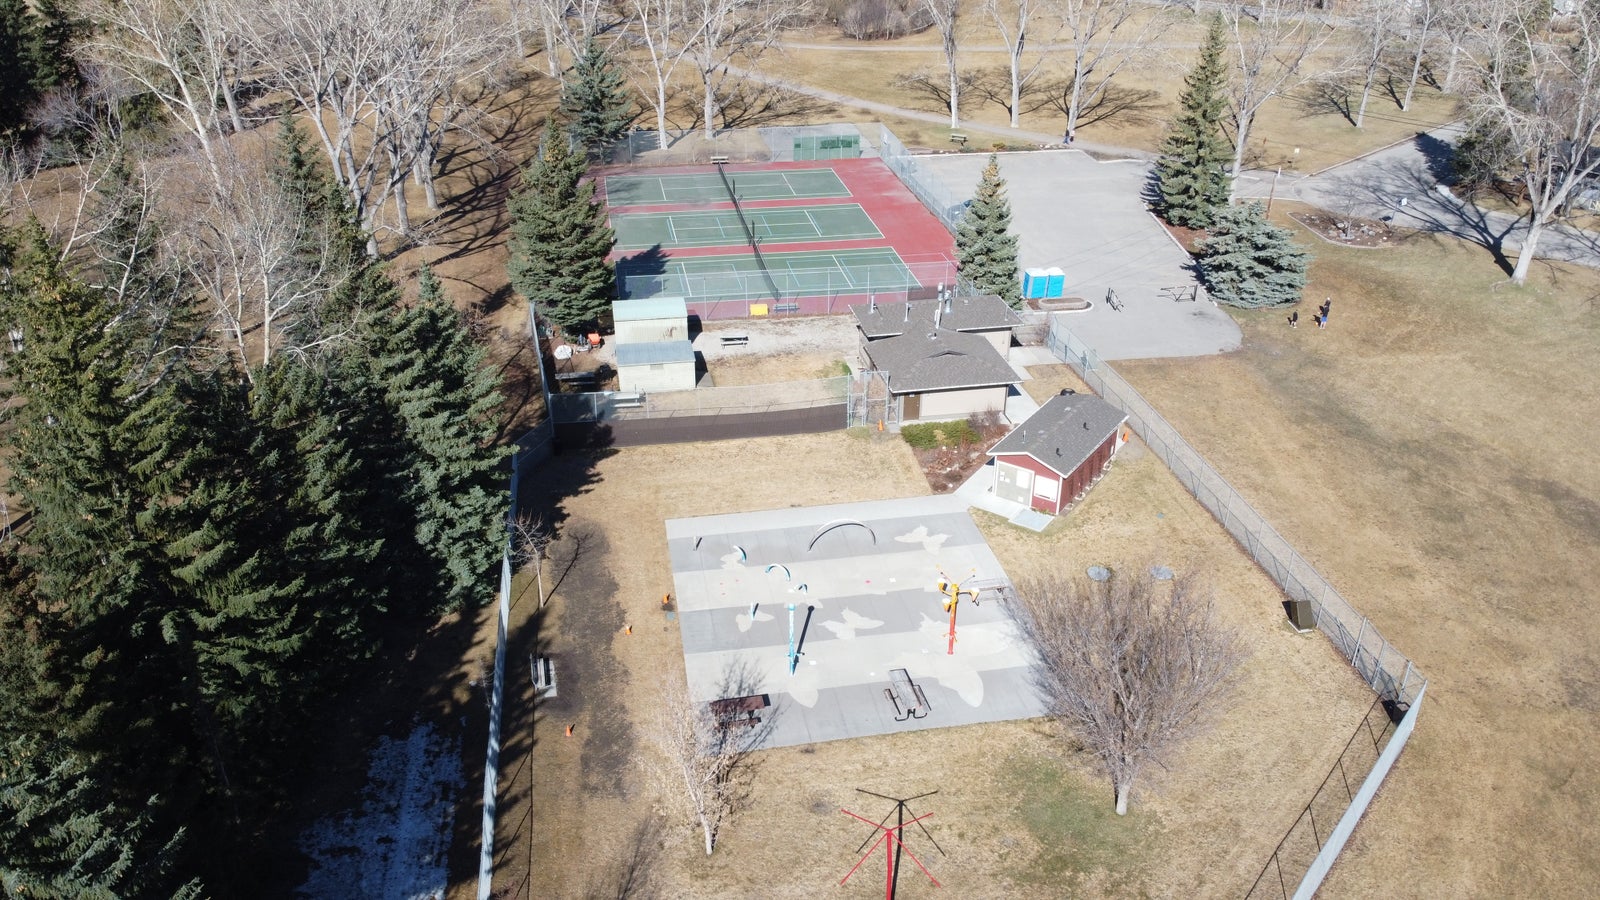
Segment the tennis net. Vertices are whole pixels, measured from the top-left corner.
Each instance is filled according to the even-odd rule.
[[[738,218],[758,266],[775,301],[781,299],[781,293],[766,263],[759,247],[759,241],[743,211],[742,206],[733,184],[727,175],[723,164],[717,163],[716,168]]]

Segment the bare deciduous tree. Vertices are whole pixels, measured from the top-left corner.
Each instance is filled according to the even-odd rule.
[[[1410,15],[1411,11],[1407,5],[1389,0],[1361,0],[1354,10],[1357,39],[1352,49],[1349,63],[1362,77],[1362,90],[1353,121],[1355,128],[1362,128],[1372,89],[1380,75],[1384,73],[1389,52]]]
[[[1402,111],[1408,111],[1423,70],[1423,65],[1436,38],[1448,5],[1447,0],[1416,0],[1409,9],[1402,35],[1402,42],[1406,49],[1410,63],[1407,88],[1400,104]]]
[[[517,566],[534,565],[538,595],[538,606],[543,607],[546,601],[542,578],[544,561],[550,546],[554,541],[554,536],[541,517],[525,512],[518,516],[511,529],[511,540]]]
[[[1231,175],[1235,184],[1242,169],[1251,128],[1260,109],[1272,98],[1286,93],[1304,83],[1307,77],[1302,68],[1307,58],[1325,43],[1332,31],[1323,17],[1309,9],[1304,0],[1259,0],[1251,4],[1240,0],[1229,0],[1220,10],[1230,36],[1230,52],[1233,57],[1229,86],[1229,109],[1235,146]]]
[[[805,14],[806,3],[781,0],[686,0],[684,30],[679,36],[686,55],[693,61],[701,83],[703,124],[706,138],[711,139],[715,133],[715,119],[720,110],[718,99],[729,65],[736,61],[753,62],[778,38],[783,26]]]
[[[1142,771],[1152,765],[1162,766],[1182,743],[1203,728],[1225,698],[1242,652],[1234,636],[1217,622],[1212,606],[1190,576],[1161,583],[1142,570],[1117,574],[1106,584],[1060,577],[1040,579],[1018,585],[1021,601],[1012,610],[1038,658],[1034,673],[1036,685],[1052,713],[1102,765],[1114,783],[1117,814],[1126,814],[1130,789]]]
[[[649,724],[646,739],[659,752],[645,763],[665,796],[670,798],[701,830],[707,855],[712,854],[720,829],[746,801],[754,772],[752,756],[776,722],[769,707],[763,720],[753,725],[721,720],[705,702],[692,700],[685,683],[670,677],[657,694],[655,719]],[[730,663],[723,675],[718,692],[720,698],[744,697],[762,693],[759,678],[751,667]]]
[[[675,71],[685,57],[685,49],[679,37],[687,19],[685,0],[626,0],[631,15],[630,38],[646,50],[633,69],[633,76],[654,112],[660,146],[665,147],[668,141],[666,118]]]
[[[1085,110],[1097,105],[1114,78],[1128,63],[1145,55],[1145,49],[1171,21],[1136,0],[1053,0],[1072,54],[1071,68],[1067,74],[1067,120],[1064,139],[1071,143]]]
[[[1486,6],[1483,33],[1489,44],[1486,53],[1472,57],[1473,79],[1464,89],[1470,119],[1487,132],[1505,136],[1522,170],[1515,175],[1525,184],[1530,205],[1529,224],[1511,276],[1514,283],[1524,284],[1543,230],[1566,204],[1576,189],[1600,171],[1600,154],[1594,146],[1600,135],[1600,7],[1588,2],[1575,4],[1560,33],[1552,32],[1548,15],[1536,4],[1499,0]]]
[[[961,0],[922,0],[923,7],[933,24],[938,29],[941,39],[941,48],[946,62],[948,89],[947,93],[950,115],[950,125],[952,129],[959,127],[959,103],[961,86],[957,59],[958,49],[956,29]]]
[[[1010,91],[1010,101],[1007,107],[1010,113],[1010,127],[1019,128],[1023,94],[1027,83],[1036,76],[1048,54],[1043,52],[1036,53],[1033,63],[1024,70],[1023,59],[1026,42],[1031,36],[1038,45],[1047,45],[1060,31],[1059,23],[1040,29],[1034,27],[1040,11],[1039,0],[983,0],[983,8],[988,13],[1005,45],[1008,56]]]

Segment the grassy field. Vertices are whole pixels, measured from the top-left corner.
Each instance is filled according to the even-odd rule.
[[[1135,566],[1151,559],[1206,573],[1228,622],[1251,650],[1231,707],[1173,766],[1138,788],[1130,816],[1112,815],[1110,786],[1049,721],[1003,723],[781,749],[761,753],[755,794],[708,859],[687,821],[663,815],[665,799],[639,771],[640,741],[661,681],[684,677],[676,623],[663,619],[658,598],[672,587],[661,522],[679,516],[923,494],[927,485],[902,440],[836,432],[815,436],[629,449],[598,457],[566,455],[538,471],[532,491],[550,501],[565,535],[551,568],[566,573],[544,613],[524,598],[515,612],[512,659],[523,660],[535,645],[559,660],[562,695],[531,710],[522,702],[509,709],[506,771],[519,773],[502,793],[503,848],[496,885],[505,896],[579,896],[612,890],[630,861],[644,857],[659,896],[815,896],[847,872],[862,836],[840,807],[881,817],[854,789],[906,796],[933,790],[931,831],[947,855],[924,857],[953,895],[967,897],[1055,897],[1067,886],[1088,894],[1242,894],[1369,704],[1372,696],[1324,641],[1287,629],[1276,589],[1154,458],[1134,443],[1084,504],[1040,535],[979,512],[978,525],[1012,578],[1102,561]],[[1073,381],[1065,367],[1046,367],[1031,384],[1044,396]],[[707,477],[732,465],[763,477],[717,478]],[[906,897],[927,894],[907,871],[900,880]],[[871,867],[851,894],[876,890]]]
[[[1432,680],[1417,732],[1325,890],[1328,897],[1399,893],[1435,896],[1582,896],[1600,875],[1600,863],[1572,838],[1587,831],[1600,786],[1584,748],[1600,723],[1600,627],[1582,611],[1600,587],[1591,561],[1600,553],[1600,467],[1593,444],[1600,416],[1600,376],[1594,364],[1600,273],[1540,263],[1526,288],[1513,290],[1485,251],[1452,241],[1419,236],[1392,250],[1349,250],[1316,243],[1307,303],[1335,300],[1328,329],[1288,329],[1280,311],[1239,313],[1244,348],[1226,357],[1119,364],[1117,368]]]

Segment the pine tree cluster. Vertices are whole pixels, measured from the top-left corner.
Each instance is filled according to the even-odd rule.
[[[1294,243],[1292,232],[1268,222],[1260,203],[1226,208],[1215,217],[1210,237],[1199,243],[1201,273],[1209,294],[1218,302],[1245,308],[1286,306],[1298,301],[1305,285],[1310,254]]]
[[[1000,175],[997,155],[991,154],[974,195],[957,229],[956,246],[961,276],[979,291],[998,295],[1014,308],[1021,308],[1022,304],[1017,257],[1018,238],[1010,232],[1011,212],[1004,179]]]
[[[625,78],[608,52],[599,46],[594,37],[590,36],[563,87],[559,108],[573,138],[593,154],[622,137],[637,120],[637,112],[628,92]]]
[[[27,521],[0,549],[0,820],[0,881],[7,896],[131,896],[193,892],[197,870],[215,896],[248,893],[221,861],[241,852],[280,795],[284,771],[305,763],[301,737],[315,731],[309,715],[363,661],[379,653],[396,620],[423,619],[483,598],[504,537],[503,452],[494,446],[495,377],[431,274],[421,299],[406,305],[392,279],[360,251],[365,242],[335,190],[286,136],[275,175],[306,216],[344,234],[344,249],[319,240],[316,251],[344,258],[320,315],[300,324],[315,352],[282,353],[246,372],[198,348],[193,317],[160,302],[191,293],[132,247],[155,236],[110,212],[97,267],[75,270],[36,224],[0,234],[0,319],[22,336],[20,349],[6,359],[5,399],[11,414],[0,436]]]
[[[61,0],[0,0],[0,135],[22,128],[27,124],[29,112],[50,89],[73,81],[77,76],[76,64],[72,61],[68,44],[79,26],[69,15]]]
[[[1163,144],[1156,168],[1160,215],[1170,224],[1192,228],[1209,228],[1216,214],[1229,203],[1232,148],[1223,131],[1227,70],[1223,56],[1225,35],[1221,18],[1214,20],[1203,43],[1199,62],[1185,79],[1185,86],[1179,98],[1179,112]]]

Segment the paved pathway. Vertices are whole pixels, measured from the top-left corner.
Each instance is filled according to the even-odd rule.
[[[1455,123],[1312,175],[1277,175],[1272,172],[1251,171],[1240,176],[1239,195],[1263,200],[1273,193],[1272,182],[1277,177],[1276,197],[1303,201],[1335,213],[1391,221],[1394,225],[1454,236],[1486,248],[1508,267],[1513,264],[1529,225],[1526,217],[1486,210],[1449,192],[1441,183],[1449,177],[1449,156],[1464,127]],[[1546,227],[1537,249],[1537,257],[1561,260],[1600,268],[1600,235],[1564,226]]]

